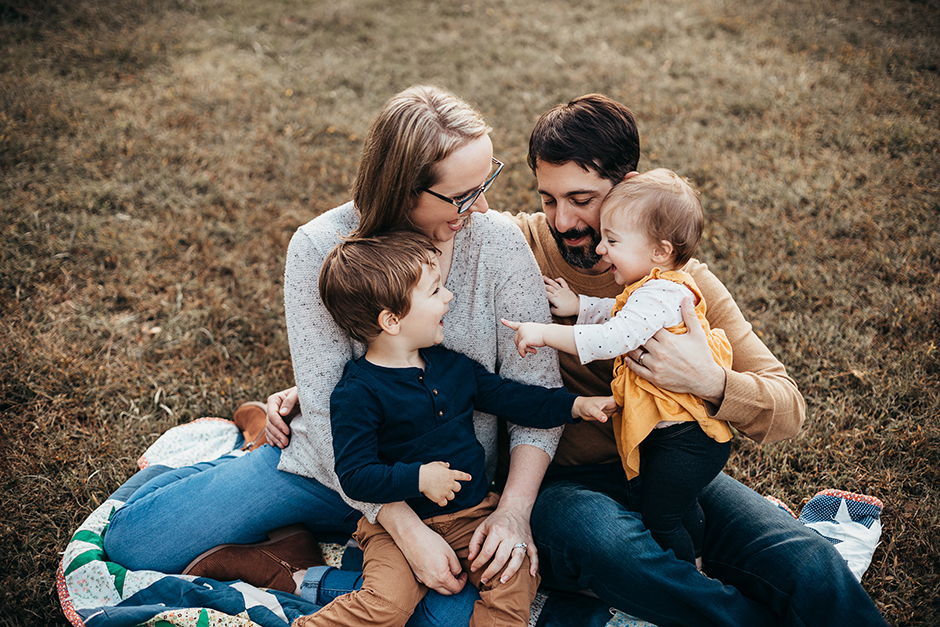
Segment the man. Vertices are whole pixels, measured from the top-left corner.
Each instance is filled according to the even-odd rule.
[[[531,526],[538,547],[543,581],[550,586],[574,590],[589,589],[610,605],[663,627],[674,625],[885,625],[877,609],[830,543],[760,496],[723,474],[700,495],[708,529],[702,553],[706,578],[691,564],[664,552],[645,529],[633,506],[637,480],[625,482],[610,424],[588,422],[567,426],[532,513]],[[564,279],[576,293],[599,297],[616,297],[622,290],[598,255],[600,205],[609,190],[638,167],[639,139],[632,113],[625,106],[594,93],[553,108],[539,119],[530,139],[528,162],[537,178],[543,213],[515,215],[545,276]],[[714,361],[690,303],[682,311],[690,333],[678,335],[663,331],[624,362],[638,375],[663,388],[704,398],[711,415],[726,421],[759,444],[793,437],[803,422],[805,404],[794,382],[752,331],[725,288],[704,265],[693,259],[682,270],[691,273],[709,305],[707,315],[712,327],[724,329],[733,346],[734,368],[726,371]],[[611,361],[581,365],[575,356],[559,353],[564,383],[572,393],[606,394],[612,377]],[[556,321],[573,324],[574,319]]]
[[[699,497],[708,524],[702,552],[705,577],[691,564],[663,551],[645,528],[633,505],[639,480],[625,481],[611,425],[589,422],[567,426],[530,517],[544,584],[562,589],[589,590],[611,606],[664,627],[676,625],[753,626],[770,625],[886,625],[874,605],[830,543],[757,494],[722,473]],[[528,162],[537,178],[543,212],[512,216],[524,233],[544,275],[564,279],[577,294],[614,298],[622,290],[597,254],[600,204],[611,188],[638,168],[639,138],[634,118],[626,106],[594,93],[553,108],[539,119],[530,139]],[[624,362],[637,374],[663,388],[704,398],[712,414],[761,444],[793,437],[803,423],[805,404],[794,382],[755,334],[720,281],[701,263],[693,259],[682,269],[692,275],[709,305],[707,317],[712,327],[724,329],[732,344],[734,365],[730,371],[715,364],[691,304],[683,310],[688,334],[661,332]],[[609,360],[581,365],[574,356],[559,354],[562,376],[570,392],[593,395],[609,394],[613,362]],[[293,407],[297,397],[287,390],[268,399],[268,440],[283,446],[288,429],[281,419]]]

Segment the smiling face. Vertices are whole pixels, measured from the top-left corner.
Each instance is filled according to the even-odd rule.
[[[663,257],[664,249],[649,239],[645,232],[638,231],[635,220],[630,219],[628,211],[616,208],[606,210],[601,214],[601,240],[596,249],[605,264],[609,264],[609,270],[613,273],[615,281],[621,285],[631,284],[645,277],[656,267],[663,269],[673,269],[663,266],[669,255]]]
[[[431,188],[437,194],[450,198],[459,199],[478,190],[490,176],[494,167],[492,162],[493,152],[492,143],[488,135],[483,135],[453,152],[435,166],[439,178]],[[469,210],[462,214],[457,214],[457,207],[429,193],[421,192],[416,205],[407,218],[415,230],[429,237],[437,244],[451,240],[470,218],[473,212],[485,213],[489,208],[484,194],[480,194]]]
[[[539,161],[536,168],[536,175],[544,213],[562,256],[568,264],[580,269],[601,272],[607,269],[607,265],[595,251],[600,239],[600,210],[602,202],[613,186],[612,182],[601,177],[593,170],[586,170],[573,161],[560,165]]]
[[[400,319],[400,338],[408,343],[408,347],[413,349],[424,348],[443,342],[443,317],[449,310],[449,303],[453,298],[453,294],[443,286],[439,265],[435,262],[431,265],[424,265],[421,278],[411,293],[411,304],[407,314]]]

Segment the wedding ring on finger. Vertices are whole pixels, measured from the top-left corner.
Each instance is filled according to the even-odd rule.
[[[643,361],[644,357],[649,353],[646,351],[642,351],[637,360],[638,365],[642,367],[645,367],[643,363]]]
[[[517,549],[521,549],[524,551],[526,550],[528,545],[524,542],[520,542],[520,543],[515,544],[512,549],[513,551]]]

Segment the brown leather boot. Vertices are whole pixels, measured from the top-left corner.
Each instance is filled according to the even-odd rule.
[[[182,574],[210,578],[219,581],[241,580],[258,588],[268,588],[295,594],[297,585],[293,577],[294,572],[325,564],[319,544],[312,535],[301,525],[293,525],[269,533],[270,540],[260,543],[243,545],[233,544],[220,545],[202,554],[187,566]]]
[[[240,450],[253,450],[266,443],[266,436],[264,432],[266,424],[266,405],[255,401],[242,404],[236,411],[233,417],[233,421],[243,434],[245,442]]]

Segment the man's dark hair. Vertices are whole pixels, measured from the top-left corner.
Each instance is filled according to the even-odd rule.
[[[601,94],[588,94],[575,99],[567,104],[558,105],[547,112],[539,119],[530,137],[527,163],[534,173],[539,160],[556,165],[575,162],[583,168],[595,171],[599,176],[617,185],[627,173],[637,170],[640,154],[639,136],[634,115],[627,107]]]

